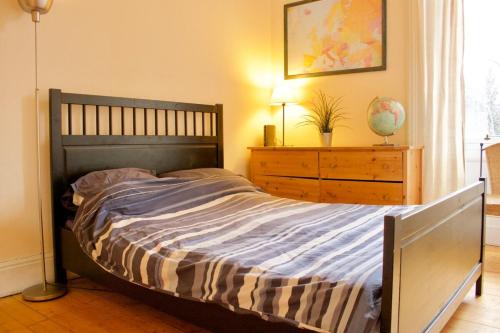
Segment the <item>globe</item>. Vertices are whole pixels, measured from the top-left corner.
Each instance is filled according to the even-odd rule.
[[[392,135],[403,126],[405,119],[405,111],[401,103],[393,99],[385,97],[376,97],[370,104],[368,108],[368,124],[371,130],[378,135],[385,137],[385,143],[388,144],[387,137]]]

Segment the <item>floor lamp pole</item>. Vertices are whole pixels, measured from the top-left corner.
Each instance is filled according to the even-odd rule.
[[[36,133],[37,149],[36,154],[37,176],[37,207],[39,222],[41,254],[42,254],[42,287],[43,291],[47,290],[45,259],[46,258],[45,253],[44,235],[43,224],[43,208],[41,188],[41,169],[40,154],[41,156],[40,147],[40,120],[39,99],[38,76],[38,22],[34,21],[35,33],[35,100],[36,122]]]
[[[38,78],[38,24],[40,20],[40,13],[36,11],[32,11],[32,19],[34,23],[35,31],[35,63],[35,102],[36,124],[36,142],[37,146],[36,153],[37,177],[37,210],[40,234],[41,259],[42,273],[42,283],[26,289],[22,292],[23,299],[27,301],[48,301],[63,296],[66,292],[66,287],[58,284],[48,284],[47,282],[45,261],[46,257],[45,250],[43,216],[43,208],[41,184],[41,166],[40,123],[39,95]]]

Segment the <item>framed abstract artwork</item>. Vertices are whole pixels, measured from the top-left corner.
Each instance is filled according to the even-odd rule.
[[[289,79],[305,77],[386,70],[386,0],[305,0],[299,2],[291,3],[284,6],[285,46],[284,58],[285,79]]]

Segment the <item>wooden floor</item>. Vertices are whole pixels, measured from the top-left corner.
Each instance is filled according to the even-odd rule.
[[[135,332],[158,333],[209,333],[193,325],[179,320],[124,296],[106,291],[85,289],[83,288],[100,289],[100,287],[82,278],[71,281],[69,293],[63,298],[49,302],[41,303],[34,303],[24,302],[19,295],[0,299],[0,332],[48,332],[79,332],[122,333]],[[500,332],[500,247],[488,247],[486,254],[486,272],[483,297],[476,298],[472,290],[445,329],[444,332],[458,332],[462,333],[475,332]]]

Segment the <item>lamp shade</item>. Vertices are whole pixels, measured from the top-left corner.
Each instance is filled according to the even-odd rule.
[[[18,0],[18,2],[21,7],[25,12],[30,13],[32,14],[32,18],[34,22],[39,22],[41,13],[42,14],[46,14],[50,9],[52,5],[53,1],[54,0]]]
[[[297,99],[295,89],[293,89],[293,87],[286,85],[277,85],[274,89],[272,94],[271,101],[271,105],[293,104],[297,104]]]

